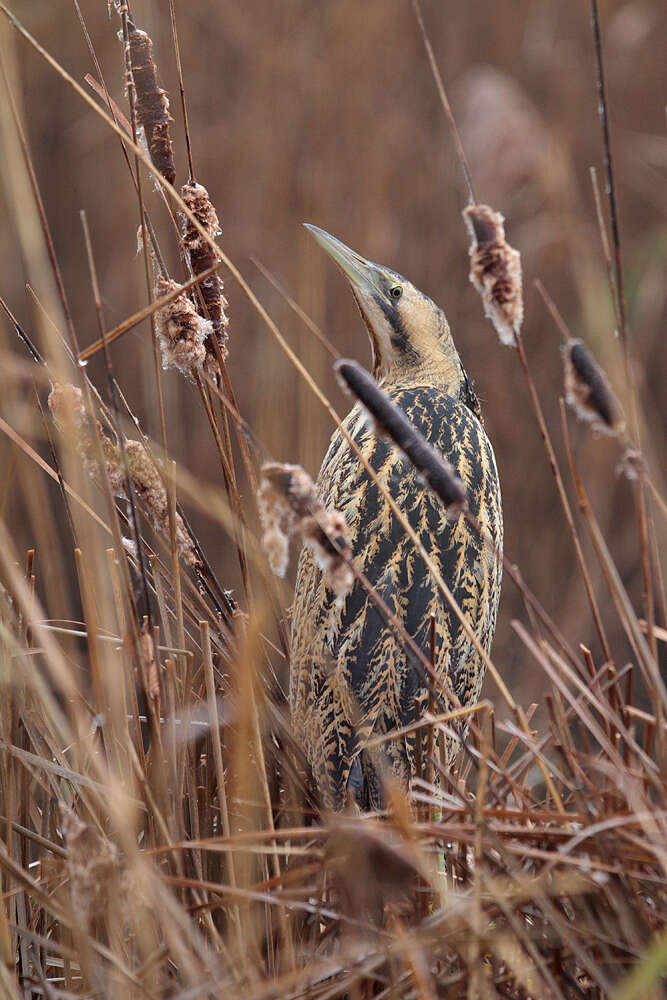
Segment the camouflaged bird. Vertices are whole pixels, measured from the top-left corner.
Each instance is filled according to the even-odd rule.
[[[479,403],[457,353],[445,315],[431,300],[393,270],[370,263],[324,231],[308,225],[315,238],[340,267],[349,282],[371,341],[374,374],[395,405],[401,408],[424,437],[450,463],[467,488],[470,511],[496,546],[483,541],[462,515],[450,521],[439,498],[421,481],[408,459],[387,439],[377,435],[365,410],[358,403],[343,421],[346,429],[420,539],[468,619],[485,651],[490,649],[494,633],[501,581],[502,518],[501,495],[493,450],[484,432]],[[292,615],[290,701],[294,732],[306,752],[324,807],[341,810],[352,794],[362,809],[384,808],[384,776],[393,775],[407,788],[416,768],[415,731],[366,748],[369,739],[415,722],[428,708],[428,692],[414,663],[408,660],[401,644],[359,581],[342,601],[329,588],[309,549],[304,548],[300,556]],[[448,675],[459,701],[466,706],[479,698],[484,665],[417,551],[339,429],[333,435],[318,477],[318,495],[326,507],[341,510],[350,526],[354,561],[441,676]],[[451,761],[456,743],[450,739],[447,749]]]

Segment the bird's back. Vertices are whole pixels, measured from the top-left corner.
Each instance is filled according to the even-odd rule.
[[[415,733],[362,750],[368,738],[411,723],[427,709],[428,695],[417,668],[407,658],[393,630],[358,581],[345,599],[339,601],[326,583],[309,550],[304,547],[299,563],[292,619],[290,699],[294,729],[304,747],[326,807],[342,808],[349,786],[367,808],[383,806],[381,775],[389,770],[406,785],[415,767]],[[317,481],[322,503],[342,511],[351,528],[355,564],[376,588],[377,592],[441,675],[446,671],[462,704],[477,700],[483,677],[482,663],[416,549],[341,432],[334,433]],[[502,567],[494,547],[481,540],[463,516],[448,521],[442,503],[421,481],[409,461],[387,439],[376,436],[364,410],[357,405],[344,421],[347,431],[409,521],[487,650],[493,641]],[[450,462],[467,488],[470,511],[499,548],[503,547],[500,491],[494,455],[481,423],[466,404],[434,386],[390,389],[389,395],[430,443]],[[431,638],[435,621],[434,650]]]

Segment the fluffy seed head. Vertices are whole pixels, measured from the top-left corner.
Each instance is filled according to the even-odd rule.
[[[84,470],[99,483],[102,475],[95,442],[96,425],[103,457],[104,471],[112,494],[117,497],[128,498],[127,475],[131,480],[134,491],[158,530],[169,536],[169,510],[167,493],[158,470],[142,442],[128,439],[124,442],[123,449],[109,438],[101,424],[89,417],[85,408],[82,390],[70,384],[56,384],[49,395],[48,404],[55,423],[61,431],[70,433],[80,455]],[[199,563],[193,542],[180,515],[176,513],[176,545],[179,555],[187,565],[194,566]]]
[[[486,205],[469,205],[462,214],[471,237],[470,255],[471,261],[470,280],[482,299],[485,314],[492,322],[501,342],[509,346],[515,346],[515,335],[520,329],[523,317],[522,276],[520,254],[505,241],[504,217]]]
[[[214,376],[218,370],[218,361],[213,341],[214,337],[224,359],[227,355],[228,326],[229,321],[225,311],[228,305],[223,293],[223,281],[216,272],[200,283],[200,292],[213,328],[206,340],[207,356],[206,363],[210,375]],[[181,195],[187,207],[210,238],[214,240],[220,235],[220,225],[216,210],[205,187],[195,181],[182,186]],[[183,220],[182,238],[189,257],[193,273],[197,275],[208,269],[215,263],[216,257],[213,250],[186,216]]]
[[[262,479],[258,493],[258,502],[264,531],[262,544],[274,573],[283,578],[288,564],[289,539],[297,532],[301,534],[304,544],[311,549],[331,588],[338,597],[344,596],[352,587],[355,578],[346,560],[352,557],[349,527],[340,511],[326,509],[318,498],[313,481],[300,466],[277,463],[266,463],[262,468]]]
[[[60,825],[67,852],[65,865],[69,878],[69,886],[73,908],[85,923],[89,923],[103,918],[114,893],[118,893],[121,876],[121,860],[116,846],[100,834],[96,828],[83,821],[62,801],[59,805]]]
[[[175,297],[155,314],[156,329],[160,344],[164,369],[174,367],[187,377],[194,380],[206,360],[206,341],[213,333],[213,324],[198,313],[186,292]],[[160,275],[156,282],[155,293],[158,298],[177,291],[181,286],[176,282]]]

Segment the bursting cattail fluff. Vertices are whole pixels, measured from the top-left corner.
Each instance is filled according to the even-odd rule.
[[[213,331],[212,323],[198,313],[187,293],[183,292],[157,311],[155,315],[155,324],[161,350],[163,368],[174,367],[187,377],[194,380],[201,370],[207,356],[206,343]],[[159,275],[155,287],[155,295],[159,298],[176,291],[181,287],[178,283]]]
[[[301,466],[271,462],[264,465],[261,470],[262,478],[258,494],[258,502],[264,531],[262,544],[274,573],[282,578],[287,570],[289,540],[297,531],[301,535],[303,542],[311,549],[331,588],[338,597],[344,596],[352,587],[355,578],[346,560],[351,558],[350,531],[343,515],[338,511],[325,508],[317,496],[314,482]]]
[[[157,467],[142,442],[130,439],[125,440],[122,447],[111,440],[100,423],[87,413],[82,390],[74,385],[55,383],[48,399],[48,405],[57,428],[70,436],[81,458],[84,470],[99,483],[100,469],[95,441],[96,435],[99,439],[104,465],[104,472],[113,496],[126,499],[128,495],[127,476],[131,479],[133,489],[156,528],[169,536],[169,510],[167,492]],[[194,566],[199,563],[192,540],[180,516],[176,513],[176,545],[179,555],[187,565]]]
[[[227,329],[229,321],[224,310],[229,306],[223,294],[223,281],[216,272],[215,273],[200,283],[200,293],[209,319],[212,325],[212,332],[206,339],[207,367],[212,375],[217,372],[218,364],[213,339],[217,342],[223,359],[227,357]],[[187,207],[210,238],[214,241],[220,234],[220,226],[218,217],[207,190],[204,186],[193,181],[182,186],[181,195]],[[216,257],[214,251],[191,221],[186,216],[183,220],[182,238],[189,257],[193,273],[197,275],[208,269],[215,263]]]
[[[465,208],[463,216],[471,237],[470,255],[471,261],[469,278],[482,299],[485,314],[491,321],[502,343],[508,346],[515,346],[515,336],[520,330],[523,318],[522,273],[519,252],[506,242],[504,228],[504,217],[486,205],[473,204]]]

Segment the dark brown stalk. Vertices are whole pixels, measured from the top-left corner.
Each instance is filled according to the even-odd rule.
[[[454,140],[457,156],[463,172],[470,204],[476,203],[471,173],[460,136],[442,80],[433,49],[424,25],[421,9],[420,0],[413,0],[413,5],[421,35],[444,112]]]
[[[612,662],[612,656],[603,625],[579,538],[574,522],[571,509],[564,486],[560,470],[543,413],[536,387],[529,369],[521,334],[516,334],[517,352],[526,381],[534,410],[551,469],[555,480],[562,508],[565,516],[594,620],[606,661]]]
[[[194,172],[190,132],[186,101],[178,33],[176,23],[174,0],[169,0],[170,17],[173,43],[175,52],[182,112],[184,133],[186,145],[189,174],[189,180],[194,181]]]
[[[606,91],[598,6],[598,0],[591,0],[591,20],[593,36],[598,97],[598,111],[602,129],[604,161],[610,216],[615,275],[615,289],[617,301],[617,313],[619,320],[619,335],[622,343],[626,380],[630,397],[633,435],[638,447],[640,447],[638,407],[631,361],[627,321],[620,235]],[[657,658],[657,644],[655,636],[655,613],[645,493],[642,483],[638,481],[633,488],[637,515],[646,618],[648,627],[648,642],[653,656]]]

